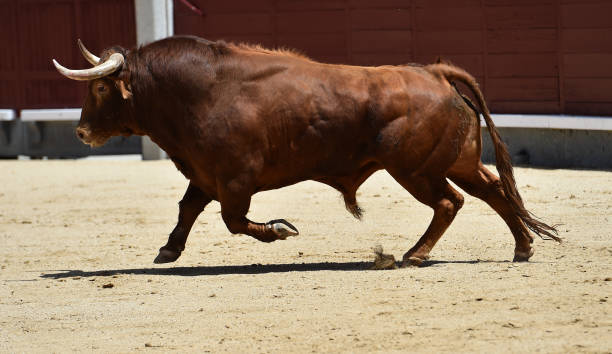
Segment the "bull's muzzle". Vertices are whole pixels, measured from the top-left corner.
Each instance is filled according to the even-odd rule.
[[[76,134],[79,140],[86,144],[89,144],[91,139],[90,138],[90,134],[91,134],[90,130],[85,128],[79,127],[77,127],[75,131]]]

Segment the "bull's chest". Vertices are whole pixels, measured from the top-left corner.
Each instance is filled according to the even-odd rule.
[[[169,156],[179,172],[181,172],[191,183],[195,185],[202,190],[202,191],[213,199],[217,200],[215,177],[207,174],[203,175],[203,173],[187,159],[180,158],[175,155],[173,156]]]

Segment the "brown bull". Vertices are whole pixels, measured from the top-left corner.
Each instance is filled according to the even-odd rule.
[[[362,214],[355,197],[357,189],[375,171],[384,169],[418,200],[434,209],[433,220],[422,237],[403,257],[403,265],[419,265],[426,259],[463,204],[463,196],[447,182],[448,178],[467,192],[487,202],[506,222],[515,239],[514,261],[527,261],[533,254],[531,232],[557,240],[555,229],[535,219],[525,208],[516,187],[509,155],[494,126],[482,95],[474,78],[462,69],[447,64],[364,67],[319,63],[290,51],[268,50],[260,47],[208,41],[194,37],[173,37],[130,50],[116,47],[105,50],[100,58],[90,53],[79,43],[82,53],[95,67],[83,70],[69,70],[54,62],[58,70],[68,78],[90,81],[76,135],[85,143],[98,147],[115,135],[147,135],[166,151],[176,166],[190,182],[179,208],[178,222],[156,259],[156,263],[173,262],[180,256],[193,223],[208,203],[215,199],[221,203],[222,217],[230,232],[246,234],[266,243],[296,235],[298,230],[282,219],[261,223],[248,220],[247,215],[252,195],[261,191],[283,187],[305,180],[316,180],[342,192],[347,209],[358,219]],[[484,167],[480,160],[481,143],[479,114],[469,100],[457,91],[453,82],[464,83],[475,96],[493,141],[499,178]]]

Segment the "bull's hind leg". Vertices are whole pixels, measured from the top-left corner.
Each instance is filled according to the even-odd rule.
[[[515,240],[515,252],[514,261],[526,261],[532,256],[534,252],[531,246],[533,239],[528,230],[513,209],[505,194],[499,178],[483,166],[479,161],[477,167],[467,170],[464,168],[460,169],[454,168],[449,171],[449,178],[461,188],[470,194],[484,201],[496,211],[503,219],[511,230]]]
[[[236,187],[237,183],[229,183],[234,186],[233,191],[228,188],[221,190],[219,194],[220,198],[222,217],[229,231],[234,234],[239,233],[249,235],[262,242],[272,242],[278,240],[283,240],[290,236],[297,236],[299,233],[295,227],[284,219],[277,219],[264,223],[253,222],[246,217],[250,206],[251,198],[251,194],[241,190],[241,187]]]
[[[448,227],[463,204],[463,196],[452,187],[448,183],[444,177],[434,177],[416,176],[405,177],[390,172],[392,176],[419,201],[431,207],[434,211],[434,216],[429,226],[423,235],[418,241],[403,257],[402,267],[411,266],[418,266],[425,260],[429,258],[429,253]]]
[[[160,248],[158,256],[155,258],[154,263],[166,263],[175,261],[181,254],[185,247],[186,240],[193,225],[198,216],[203,210],[206,205],[212,200],[207,196],[197,187],[190,183],[183,198],[179,203],[179,213],[177,225],[171,233],[166,245]]]

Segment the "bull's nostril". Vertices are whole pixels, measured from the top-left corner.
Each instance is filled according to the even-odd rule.
[[[84,134],[82,132],[78,132],[78,136],[81,140],[82,139],[84,138]]]

